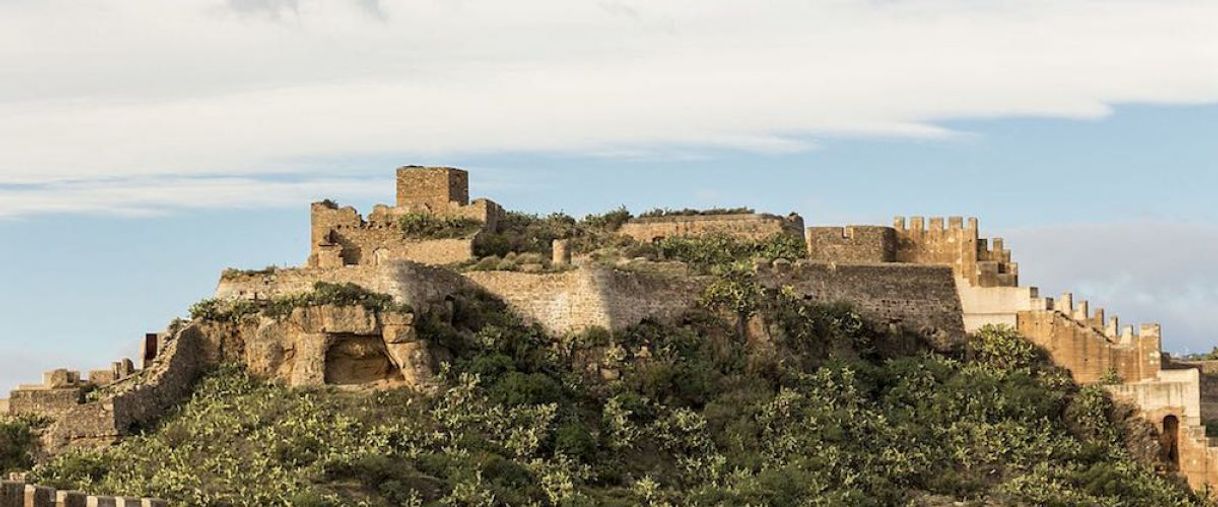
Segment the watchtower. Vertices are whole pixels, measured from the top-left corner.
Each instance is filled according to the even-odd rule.
[[[469,204],[469,179],[468,172],[460,169],[445,167],[406,166],[397,169],[397,206],[417,211],[425,211],[435,213],[443,213],[452,206],[465,206]]]

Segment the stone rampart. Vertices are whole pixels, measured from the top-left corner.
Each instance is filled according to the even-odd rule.
[[[759,269],[759,277],[763,284],[775,287],[789,287],[802,294],[823,302],[849,302],[865,317],[877,323],[893,325],[931,337],[937,345],[947,346],[962,340],[965,334],[960,303],[956,293],[953,271],[945,266],[937,266],[887,263],[875,264],[837,264],[800,261],[792,264],[778,261]]]
[[[664,273],[601,267],[586,267],[558,273],[531,273],[498,271],[466,273],[467,278],[477,286],[502,299],[514,310],[531,322],[536,322],[549,332],[559,334],[582,331],[594,327],[616,330],[631,326],[649,318],[664,320],[678,317],[694,305],[701,290],[701,282],[691,277],[675,277]]]
[[[878,263],[897,262],[897,246],[896,231],[890,227],[868,226],[850,226],[848,227],[811,227],[806,229],[806,241],[808,245],[810,260],[820,262],[853,263]]]
[[[1106,320],[1102,308],[1092,315],[1085,301],[1075,304],[1072,295],[1067,293],[1057,300],[1045,300],[1045,308],[1016,312],[1016,328],[1022,335],[1046,349],[1055,363],[1070,370],[1075,380],[1081,383],[1097,382],[1112,374],[1127,382],[1136,382],[1156,379],[1161,369],[1161,332],[1158,324],[1142,324],[1136,334],[1133,326],[1121,327],[1117,317]]]
[[[979,237],[978,220],[972,217],[966,221],[961,217],[908,218],[896,217],[893,227],[868,226],[834,227],[812,227],[806,231],[810,259],[823,262],[858,263],[891,262],[950,266],[960,276],[967,279],[973,287],[1018,287],[1018,265],[1011,261],[1011,256],[1002,239],[989,240]]]
[[[648,243],[660,238],[686,236],[698,236],[714,234],[724,234],[750,240],[762,240],[778,234],[791,234],[803,238],[803,219],[797,215],[793,214],[786,218],[767,214],[726,214],[722,215],[676,215],[636,218],[622,225],[618,232],[641,242]]]
[[[118,497],[87,494],[79,491],[57,490],[53,488],[29,484],[24,481],[15,478],[0,481],[0,507],[162,507],[170,505],[166,501],[152,498]]]
[[[338,269],[304,268],[285,268],[262,272],[227,271],[221,277],[213,297],[223,299],[269,300],[275,297],[305,293],[312,290],[316,282],[343,283],[353,283],[373,292],[391,295],[398,301],[418,309],[423,309],[462,288],[468,286],[468,282],[457,272],[408,261],[392,261],[381,265],[367,266],[349,266]]]

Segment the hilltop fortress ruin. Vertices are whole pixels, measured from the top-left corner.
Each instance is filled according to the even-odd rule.
[[[302,267],[224,272],[214,295],[220,301],[265,301],[310,291],[316,282],[349,283],[389,296],[409,312],[379,312],[360,307],[322,306],[293,309],[280,318],[226,322],[183,321],[144,338],[139,369],[127,359],[85,376],[66,369],[47,372],[41,384],[20,386],[0,408],[10,413],[47,415],[56,421],[43,439],[50,453],[79,445],[105,445],[154,419],[189,393],[192,380],[205,368],[223,362],[242,361],[252,373],[297,386],[333,384],[427,388],[446,354],[416,331],[415,318],[460,290],[475,288],[503,300],[513,311],[556,336],[596,328],[619,330],[649,319],[676,319],[693,307],[706,280],[675,263],[659,259],[626,258],[615,262],[599,262],[568,238],[555,238],[545,253],[500,270],[478,253],[481,245],[501,231],[508,212],[489,199],[469,199],[469,174],[461,169],[411,166],[397,169],[395,205],[378,205],[366,216],[330,201],[312,203],[309,255]],[[1218,442],[1205,437],[1204,421],[1218,420],[1218,364],[1179,362],[1162,353],[1159,325],[1124,326],[1116,316],[1068,294],[1044,298],[1035,287],[1020,286],[1018,265],[1003,240],[982,238],[977,218],[897,218],[892,225],[805,227],[803,217],[729,211],[725,213],[659,215],[627,220],[615,232],[639,244],[677,236],[725,235],[753,240],[782,234],[806,247],[806,259],[757,262],[753,269],[762,285],[791,289],[806,299],[849,302],[869,320],[923,335],[931,343],[948,345],[987,325],[1009,325],[1043,348],[1080,383],[1102,383],[1117,398],[1133,403],[1161,432],[1164,466],[1181,474],[1196,488],[1218,485]],[[445,235],[411,235],[403,232],[406,220],[445,224]],[[613,378],[606,366],[600,374]]]

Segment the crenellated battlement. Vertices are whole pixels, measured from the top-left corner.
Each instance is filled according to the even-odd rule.
[[[13,474],[0,482],[0,507],[42,507],[63,506],[67,507],[84,506],[123,506],[146,507],[161,507],[170,505],[166,501],[152,498],[120,497],[87,494],[79,491],[60,490],[28,483],[21,474]]]

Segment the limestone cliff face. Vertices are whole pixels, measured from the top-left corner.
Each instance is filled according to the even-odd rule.
[[[326,306],[295,308],[290,315],[280,318],[262,316],[248,317],[239,323],[203,322],[195,324],[203,337],[200,349],[206,363],[236,362],[244,364],[256,376],[280,381],[292,386],[344,385],[429,387],[438,361],[443,355],[418,338],[415,331],[413,314],[375,311],[359,306]]]

